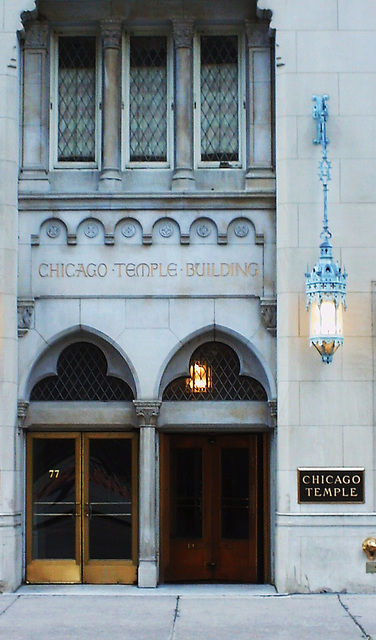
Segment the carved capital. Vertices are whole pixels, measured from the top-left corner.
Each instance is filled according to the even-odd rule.
[[[187,18],[185,19],[173,19],[173,33],[175,48],[192,48],[193,44],[193,36],[194,18]]]
[[[260,298],[261,310],[261,315],[263,323],[267,330],[271,335],[276,336],[277,326],[277,303],[276,298]]]
[[[23,424],[29,404],[29,402],[23,400],[19,400],[18,403],[18,414],[17,412],[18,420],[18,427],[21,428]]]
[[[102,22],[101,23],[103,49],[119,49],[121,42],[121,23],[116,20],[107,20]]]
[[[18,298],[17,304],[18,324],[18,336],[23,337],[27,333],[31,326],[33,316],[35,301],[33,298]]]
[[[133,402],[139,422],[139,427],[155,427],[159,413],[162,402],[153,400],[150,401],[134,400]]]
[[[270,43],[269,28],[265,25],[259,25],[254,23],[250,21],[246,21],[245,27],[247,38],[248,47],[269,47]]]
[[[277,399],[273,399],[268,401],[268,405],[270,420],[271,426],[275,427],[277,423]]]
[[[25,27],[25,38],[24,49],[47,49],[48,29],[48,25],[37,21],[32,22],[28,22]]]

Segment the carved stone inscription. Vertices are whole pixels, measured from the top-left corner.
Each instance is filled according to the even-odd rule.
[[[103,247],[99,249],[88,247],[62,247],[58,252],[53,247],[34,247],[32,255],[32,281],[33,295],[88,295],[92,294],[113,295],[156,295],[160,294],[181,295],[208,295],[212,294],[253,295],[258,296],[262,294],[263,274],[263,263],[262,246],[245,246],[224,252],[220,246],[210,247],[210,251],[201,246],[187,251],[182,249],[169,253],[167,260],[165,248],[159,247],[139,249]]]

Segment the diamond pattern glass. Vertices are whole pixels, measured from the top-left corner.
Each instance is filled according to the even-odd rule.
[[[171,382],[163,392],[163,401],[180,401],[184,400],[201,401],[267,401],[267,396],[265,390],[261,383],[252,377],[239,375],[240,366],[238,357],[232,348],[220,342],[210,342],[199,347],[193,354],[190,361],[190,366],[196,361],[205,362],[212,371],[212,387],[204,392],[194,392],[189,378],[181,377]]]
[[[58,160],[62,162],[91,162],[95,160],[95,62],[96,38],[91,36],[59,37],[58,101]]]
[[[59,357],[57,365],[57,375],[50,376],[41,380],[33,387],[30,397],[30,401],[131,401],[134,397],[131,389],[127,383],[116,377],[107,375],[107,360],[102,351],[96,346],[90,343],[80,342],[71,345],[63,350]]]
[[[135,162],[165,162],[167,158],[167,38],[162,36],[148,37],[131,37],[130,45],[130,161]]]
[[[228,162],[237,161],[239,157],[238,150],[238,40],[236,36],[201,36],[201,161]]]

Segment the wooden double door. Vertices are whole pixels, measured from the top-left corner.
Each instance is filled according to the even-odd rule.
[[[27,446],[27,466],[26,581],[37,583],[132,583],[136,582],[137,562],[137,456],[136,437],[131,434],[105,433],[70,433],[33,433],[28,435]]]
[[[215,434],[166,435],[163,442],[162,507],[164,518],[162,530],[164,579],[168,581],[240,582],[249,583],[263,582],[268,579],[268,476],[267,472],[268,444],[265,434],[239,434],[235,435]]]

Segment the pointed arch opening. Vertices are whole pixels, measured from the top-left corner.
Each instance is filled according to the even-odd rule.
[[[240,374],[240,361],[234,349],[222,342],[211,341],[200,345],[192,354],[189,364],[189,376],[181,376],[170,382],[163,392],[162,401],[169,401],[259,401],[263,402],[267,401],[267,394],[262,384],[254,377]]]
[[[33,385],[30,395],[30,401],[95,401],[99,402],[118,401],[131,401],[135,398],[133,391],[128,383],[120,377],[114,375],[110,375],[107,357],[101,348],[91,342],[85,341],[76,341],[62,349],[57,359],[56,373],[43,377]]]

